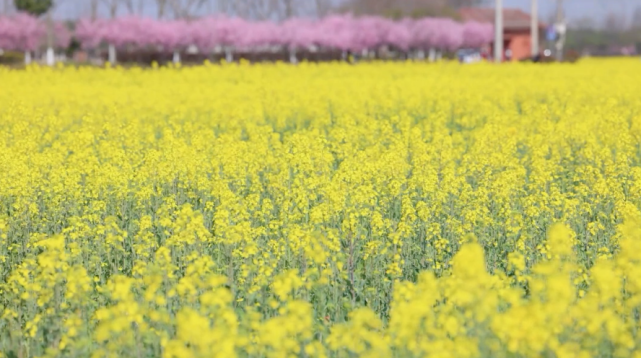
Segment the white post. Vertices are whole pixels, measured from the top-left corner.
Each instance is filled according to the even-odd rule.
[[[55,55],[54,51],[52,47],[48,47],[46,51],[45,61],[47,66],[53,66],[55,63]]]
[[[225,49],[226,61],[229,63],[233,62],[233,54],[230,47],[226,46]]]
[[[290,47],[289,52],[289,60],[291,64],[297,64],[298,62],[296,51],[296,49],[292,47]]]
[[[502,0],[495,0],[495,28],[494,51],[494,56],[495,62],[499,63],[502,62],[503,56],[503,9]]]
[[[116,49],[114,45],[110,44],[108,47],[108,60],[112,65],[116,63],[117,59],[116,54]]]
[[[31,64],[32,60],[32,58],[31,51],[27,50],[26,50],[24,55],[24,59],[25,65],[27,65]]]
[[[436,52],[434,48],[430,48],[429,51],[429,62],[435,62],[436,58]]]
[[[177,64],[181,62],[181,59],[180,52],[176,50],[173,53],[173,58],[172,60],[174,64]]]
[[[539,54],[539,41],[538,6],[538,0],[531,0],[531,45],[532,59]]]

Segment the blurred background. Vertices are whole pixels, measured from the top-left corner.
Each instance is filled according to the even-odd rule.
[[[483,58],[499,60],[538,60],[548,57],[558,59],[591,56],[635,56],[641,53],[641,0],[0,0],[0,62],[8,62],[7,53],[13,48],[29,61],[31,56],[46,62],[73,59],[83,61],[90,57],[116,60],[115,48],[95,46],[97,51],[88,51],[75,34],[79,21],[113,20],[122,18],[155,19],[161,21],[195,21],[199,19],[216,17],[239,18],[254,23],[282,23],[290,19],[319,19],[344,14],[356,17],[373,16],[398,22],[408,19],[418,20],[426,18],[449,19],[461,23],[492,24],[493,28],[490,39],[487,27],[481,37],[486,38],[487,46],[439,46],[438,56],[458,57],[461,62],[470,62],[469,58]],[[12,47],[6,33],[3,48],[3,32],[11,33],[9,18],[14,18],[20,11],[29,13],[42,24],[39,43],[23,48],[16,45],[21,35],[13,33]],[[333,46],[335,57],[353,56],[366,58],[364,48]],[[493,44],[496,39],[497,4],[501,9],[502,47],[497,49]],[[420,53],[411,54],[401,45],[393,43],[390,50],[396,50],[396,57],[422,57]],[[184,60],[191,54],[186,45],[180,52],[172,51],[174,62],[181,53]],[[55,33],[56,24],[62,24],[70,32],[68,36]],[[66,41],[58,41],[58,46],[53,46],[56,36],[68,39],[68,46],[62,50]],[[224,56],[224,49],[211,49],[230,60],[230,51]],[[310,46],[301,46],[298,56],[306,58],[303,54]],[[244,57],[236,44],[236,58]],[[418,52],[431,51],[433,46],[428,46]],[[285,60],[292,59],[291,54],[283,54]],[[53,54],[41,47],[54,48]],[[407,48],[415,48],[411,39]],[[538,21],[532,21],[532,12]],[[539,29],[534,36],[534,26]],[[261,31],[256,26],[251,31]],[[292,48],[288,42],[285,47]]]

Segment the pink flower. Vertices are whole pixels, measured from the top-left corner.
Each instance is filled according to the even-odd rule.
[[[46,28],[43,22],[32,16],[24,13],[20,13],[10,17],[4,17],[0,18],[0,47],[4,49],[23,51],[32,51],[37,49],[43,38],[46,34]]]

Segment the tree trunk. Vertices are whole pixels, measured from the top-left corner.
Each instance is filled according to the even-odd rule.
[[[285,9],[285,19],[288,19],[293,17],[294,13],[294,6],[292,2],[292,0],[286,0],[284,1]]]
[[[53,66],[55,63],[55,53],[53,48],[52,47],[48,47],[46,51],[45,59],[46,65],[51,66]]]
[[[228,46],[226,47],[225,48],[225,57],[227,62],[230,63],[234,61],[233,57],[233,53],[231,49],[232,48]]]
[[[157,17],[158,19],[162,19],[164,17],[165,11],[166,1],[164,0],[157,0]]]
[[[110,44],[108,47],[108,59],[109,63],[113,65],[114,64],[116,63],[117,59],[116,49],[114,45]]]
[[[430,48],[429,51],[429,62],[435,62],[436,58],[436,52],[434,48]]]
[[[327,0],[315,0],[315,9],[316,17],[319,18],[326,16],[330,9],[332,5],[331,6],[331,1]]]
[[[91,0],[90,7],[90,16],[92,21],[94,21],[97,19],[98,5],[98,0]]]
[[[289,53],[289,59],[291,64],[297,64],[298,62],[296,51],[296,49],[294,48],[290,48]]]
[[[110,6],[110,15],[112,19],[115,19],[117,14],[118,9],[117,5],[118,3],[114,0],[112,0],[112,2]]]
[[[55,55],[53,47],[54,45],[53,21],[52,18],[51,10],[47,12],[47,17],[46,21],[47,25],[47,47],[45,59],[46,65],[51,66],[55,65]]]

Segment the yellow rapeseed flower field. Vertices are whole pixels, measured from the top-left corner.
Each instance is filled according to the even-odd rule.
[[[587,60],[575,65],[415,63],[206,65],[188,68],[0,68],[0,355],[6,357],[553,357],[641,357],[641,63],[637,60]]]

